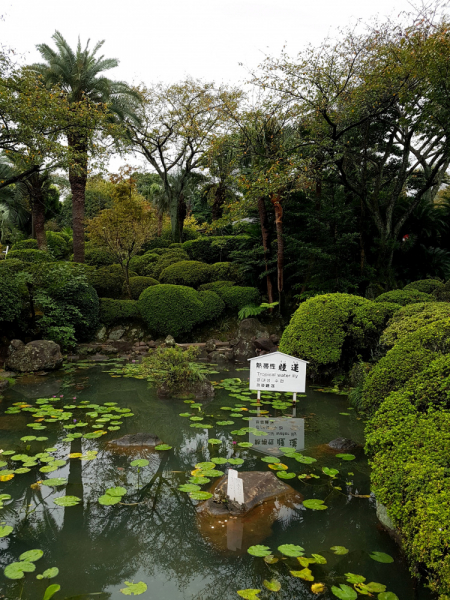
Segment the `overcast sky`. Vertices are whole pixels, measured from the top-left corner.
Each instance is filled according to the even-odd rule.
[[[246,68],[255,68],[267,54],[278,55],[285,43],[289,54],[295,54],[307,43],[317,44],[329,34],[335,34],[338,28],[353,24],[359,19],[365,21],[378,14],[396,16],[402,11],[411,9],[411,4],[406,0],[351,1],[345,0],[120,0],[0,0],[0,42],[22,54],[26,62],[35,62],[41,59],[34,46],[39,43],[52,43],[51,36],[57,29],[73,47],[79,35],[83,45],[89,37],[92,43],[105,39],[103,50],[105,56],[120,59],[120,66],[108,73],[111,78],[125,80],[130,83],[163,81],[174,82],[188,76],[219,82],[237,83],[247,78]]]

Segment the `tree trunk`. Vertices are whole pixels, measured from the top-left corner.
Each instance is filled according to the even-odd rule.
[[[184,223],[187,213],[187,209],[183,192],[177,199],[173,201],[171,209],[171,223],[172,235],[174,243],[180,243],[182,242]]]
[[[32,206],[32,225],[39,250],[45,250],[47,247],[44,225],[45,221],[45,209],[44,200],[41,187],[33,189],[31,194]]]
[[[162,211],[158,211],[157,214],[157,235],[159,238],[162,234],[163,222],[163,213]]]
[[[87,146],[86,141],[75,136],[68,136],[68,142],[69,146],[76,154],[72,164],[69,168],[69,179],[72,195],[73,242],[74,262],[84,263],[85,257],[84,249],[85,227],[84,219],[85,197],[85,192],[87,180]]]
[[[261,196],[258,200],[258,210],[259,214],[262,238],[264,252],[264,256],[266,279],[268,300],[269,304],[273,302],[273,286],[271,277],[268,271],[268,262],[270,251],[269,237],[269,233],[267,219],[267,213],[264,200]]]
[[[223,205],[225,201],[225,195],[226,191],[223,185],[221,184],[217,187],[212,208],[212,220],[215,221],[221,218],[223,213]]]
[[[277,194],[271,194],[271,201],[274,207],[277,238],[277,284],[280,308],[282,307],[282,299],[284,288],[284,248],[283,225],[283,211],[281,203],[281,197]]]

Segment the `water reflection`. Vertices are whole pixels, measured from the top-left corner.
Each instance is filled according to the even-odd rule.
[[[279,457],[283,453],[278,449],[281,447],[291,447],[300,451],[305,449],[305,439],[304,435],[305,427],[305,421],[301,418],[285,418],[287,417],[273,418],[263,416],[253,417],[249,422],[249,426],[267,434],[265,435],[260,435],[250,432],[249,435],[249,442],[253,444],[254,449],[259,452],[272,456]]]

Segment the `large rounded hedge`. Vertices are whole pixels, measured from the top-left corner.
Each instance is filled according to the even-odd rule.
[[[211,264],[220,261],[224,261],[228,260],[231,252],[235,251],[248,249],[251,244],[251,240],[250,236],[244,235],[238,235],[234,236],[205,236],[192,240],[187,241],[183,243],[183,247],[188,253],[191,259],[209,263]]]
[[[113,255],[106,249],[93,246],[86,245],[85,250],[85,263],[98,268],[111,265],[115,263],[115,259]]]
[[[368,412],[372,413],[376,411],[386,397],[393,391],[399,390],[410,378],[424,370],[427,366],[441,354],[450,353],[450,318],[445,318],[424,326],[400,340],[388,352],[373,368],[369,373],[364,383],[362,397],[362,407]]]
[[[403,307],[395,313],[389,322],[387,327],[380,338],[380,343],[386,346],[392,346],[407,335],[430,323],[450,316],[450,304],[445,302],[428,302],[422,303],[409,304]]]
[[[433,297],[434,295],[435,300],[443,302],[450,302],[450,280],[449,280],[441,287],[436,288],[433,292]]]
[[[158,261],[159,257],[156,253],[148,252],[142,255],[132,257],[129,264],[129,268],[136,272],[140,276],[152,276],[155,263]]]
[[[280,351],[290,354],[309,361],[309,372],[313,375],[318,373],[329,374],[339,369],[347,370],[359,356],[368,357],[377,344],[379,336],[389,318],[400,306],[389,303],[376,303],[361,297],[342,293],[335,293],[316,296],[301,304],[291,319],[290,323],[284,332],[280,344]]]
[[[12,258],[21,260],[26,263],[37,263],[54,262],[55,259],[47,252],[42,250],[32,249],[26,249],[20,250],[11,250],[8,254],[7,260],[12,259]]]
[[[233,263],[227,262],[218,262],[211,265],[209,271],[210,277],[210,281],[238,280],[238,274],[237,267]]]
[[[67,259],[70,255],[72,251],[73,242],[72,238],[68,235],[59,232],[47,231],[46,234],[47,247],[50,254],[57,260]]]
[[[11,251],[32,249],[37,250],[38,248],[37,240],[33,238],[29,239],[23,240],[21,240],[14,243],[11,248]]]
[[[99,322],[99,298],[95,289],[91,285],[80,286],[79,290],[74,294],[70,300],[71,304],[78,308],[83,318],[75,321],[75,334],[78,341],[89,341],[94,334]]]
[[[102,267],[88,274],[88,281],[96,290],[99,297],[121,298],[122,294],[122,291],[125,279],[122,269],[120,265],[113,265]],[[132,271],[130,271],[129,276],[130,278],[138,275]]]
[[[225,308],[225,304],[218,294],[212,291],[208,290],[209,291],[202,291],[198,292],[198,296],[201,301],[203,305],[203,319],[201,320],[207,321],[215,319],[221,315]]]
[[[136,276],[129,278],[129,283],[131,294],[131,298],[134,300],[138,300],[142,292],[147,288],[151,286],[157,285],[160,283],[155,279],[150,277]],[[124,281],[123,288],[123,295],[127,295],[128,292],[127,287]]]
[[[109,326],[117,322],[122,323],[129,320],[141,320],[141,315],[137,301],[133,300],[120,300],[109,298],[100,298],[100,322],[105,325]]]
[[[433,296],[417,290],[413,289],[404,289],[402,290],[394,290],[381,294],[374,299],[375,302],[384,302],[395,303],[404,306],[411,303],[415,303],[430,302],[434,301]]]
[[[165,269],[173,264],[183,261],[188,261],[189,259],[188,255],[182,250],[178,248],[173,249],[169,248],[167,249],[162,249],[161,248],[162,252],[152,268],[152,273],[148,275],[160,280],[162,274]]]
[[[176,285],[182,285],[196,288],[200,285],[210,280],[210,265],[196,261],[180,261],[182,262],[177,262],[165,268],[162,272],[160,277],[161,283]]]
[[[222,286],[213,290],[220,296],[225,303],[227,308],[234,311],[238,311],[245,306],[250,305],[259,305],[261,300],[259,291],[253,287],[229,286]]]
[[[197,291],[190,287],[170,284],[161,284],[150,287],[143,291],[138,301],[139,309],[143,319],[153,333],[165,336],[169,334],[175,337],[181,334],[191,331],[195,325],[203,320],[204,308]]]
[[[221,280],[219,281],[214,281],[209,283],[203,284],[198,287],[199,291],[205,291],[209,290],[217,292],[220,288],[227,287],[231,287],[235,285],[234,281]]]
[[[0,275],[1,279],[0,292],[0,323],[5,322],[12,322],[21,314],[22,298],[21,286],[16,276],[12,270],[4,269]]]
[[[427,279],[423,280],[419,280],[409,283],[402,289],[407,290],[414,290],[422,292],[427,294],[431,294],[435,291],[443,287],[443,282],[439,280],[433,279]]]

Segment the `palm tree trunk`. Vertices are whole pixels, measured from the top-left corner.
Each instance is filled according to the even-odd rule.
[[[274,207],[277,238],[277,284],[279,300],[279,305],[281,310],[284,284],[284,248],[283,225],[282,216],[283,218],[283,211],[281,203],[281,197],[277,194],[272,194],[270,199]]]
[[[267,213],[264,200],[261,196],[258,200],[258,209],[260,221],[261,231],[264,253],[265,270],[266,274],[266,280],[268,300],[269,304],[273,302],[273,286],[271,277],[268,271],[268,261],[270,252],[269,241],[269,233],[267,221]]]
[[[217,188],[214,196],[214,200],[212,208],[212,221],[216,221],[222,217],[223,209],[223,205],[225,201],[225,190],[224,185],[220,184]]]
[[[73,242],[74,262],[83,263],[85,259],[84,248],[84,241],[85,237],[84,224],[85,192],[87,180],[87,145],[85,140],[74,135],[68,137],[68,145],[75,154],[73,162],[69,168],[69,179],[72,195]]]
[[[32,223],[34,232],[39,250],[45,250],[47,246],[44,226],[45,220],[45,207],[41,187],[32,189],[31,199],[32,197]]]

